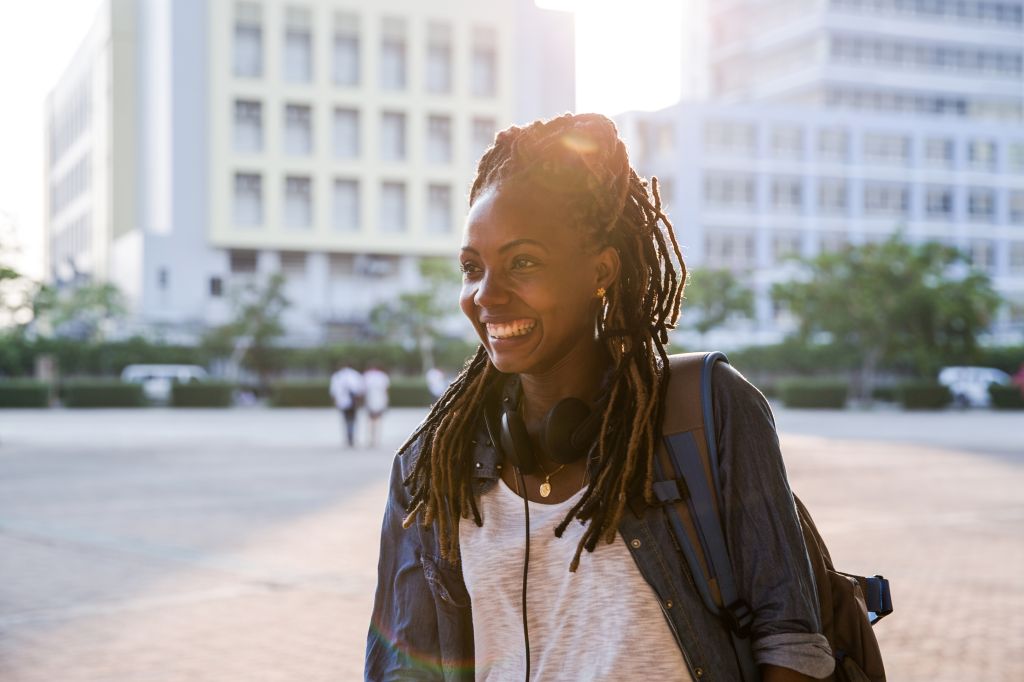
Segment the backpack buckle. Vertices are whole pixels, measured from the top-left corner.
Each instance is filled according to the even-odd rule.
[[[724,608],[723,616],[729,629],[736,633],[739,637],[744,638],[748,637],[751,631],[753,620],[753,611],[744,599],[739,599]]]
[[[655,495],[659,502],[663,505],[671,504],[688,499],[690,495],[685,479],[681,478],[654,482],[652,488]]]

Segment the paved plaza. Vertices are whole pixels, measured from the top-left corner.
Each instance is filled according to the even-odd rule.
[[[235,410],[49,411],[0,411],[0,679],[4,682],[191,682],[360,680],[362,653],[374,585],[378,534],[392,452],[423,415],[421,410],[394,410],[386,416],[384,445],[378,449],[343,450],[337,416],[332,410]],[[904,415],[897,412],[777,411],[792,486],[809,506],[841,570],[885,574],[893,583],[896,613],[877,626],[891,681],[973,680],[1020,682],[1024,674],[1024,414],[973,412]]]

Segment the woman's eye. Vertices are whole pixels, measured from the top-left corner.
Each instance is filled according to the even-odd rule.
[[[517,256],[513,261],[513,267],[517,269],[529,268],[538,264],[535,260],[529,257],[523,256]]]
[[[460,265],[460,269],[463,275],[468,275],[476,273],[480,269],[474,264],[469,262],[465,262]]]

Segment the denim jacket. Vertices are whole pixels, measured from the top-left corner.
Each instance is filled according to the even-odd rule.
[[[755,613],[751,634],[756,662],[791,668],[818,678],[830,674],[833,660],[819,620],[816,589],[779,448],[773,417],[765,398],[732,367],[720,362],[713,371],[713,403],[718,440],[723,522],[738,588]],[[382,531],[377,590],[366,650],[365,672],[366,680],[474,680],[472,606],[459,566],[441,558],[435,528],[417,523],[405,530],[402,525],[410,495],[403,484],[418,454],[415,447],[395,459]],[[646,506],[641,499],[633,499],[618,528],[639,569],[659,599],[662,610],[695,680],[733,682],[741,678],[730,638],[720,619],[704,607],[662,507]],[[474,444],[474,492],[481,495],[497,483],[502,463],[481,422]]]

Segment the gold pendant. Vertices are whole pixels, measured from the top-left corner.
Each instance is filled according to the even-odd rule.
[[[546,498],[550,495],[551,491],[551,485],[546,481],[539,486],[539,492],[541,497]]]

